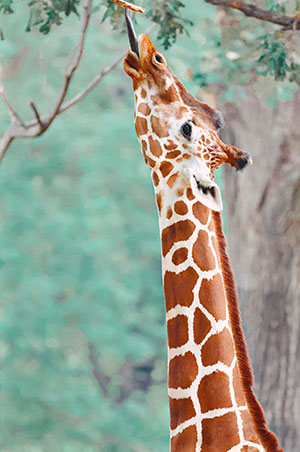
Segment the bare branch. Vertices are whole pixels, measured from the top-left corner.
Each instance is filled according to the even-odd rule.
[[[36,118],[38,122],[42,129],[43,125],[43,124],[41,120],[40,115],[37,109],[37,108],[32,100],[29,103],[30,106],[33,110]]]
[[[82,58],[86,34],[90,20],[91,12],[92,0],[88,0],[84,8],[83,21],[80,38],[79,42],[75,48],[76,55],[71,65],[66,69],[62,88],[54,107],[53,111],[47,115],[41,116],[36,106],[32,100],[29,104],[35,114],[35,119],[29,121],[23,122],[8,101],[5,101],[9,107],[14,119],[13,123],[4,134],[0,140],[0,164],[6,154],[11,143],[17,138],[34,138],[40,136],[47,130],[58,115],[64,112],[83,99],[108,73],[112,71],[123,58],[127,52],[124,52],[112,63],[108,67],[101,69],[96,77],[94,77],[84,90],[76,95],[68,101],[64,101],[68,91],[73,74],[78,68]],[[155,26],[151,26],[145,33],[150,34]],[[5,96],[4,88],[2,89],[0,84],[0,95]]]
[[[145,10],[144,8],[133,4],[126,1],[120,0],[111,0],[114,2],[118,4],[124,8],[127,8],[133,11],[143,13],[145,12]]]
[[[10,113],[11,118],[13,123],[15,123],[17,122],[23,126],[24,126],[24,124],[22,120],[12,105],[9,101],[6,94],[3,84],[1,82],[0,89],[0,94]]]
[[[64,81],[61,92],[57,100],[52,114],[51,114],[46,127],[43,132],[49,127],[58,113],[63,102],[65,98],[73,75],[77,68],[78,68],[82,58],[84,45],[88,27],[89,25],[91,14],[92,0],[87,0],[87,3],[83,6],[84,10],[83,21],[80,40],[77,46],[77,54],[73,62],[70,66],[66,71]]]
[[[5,133],[0,141],[0,163],[1,163],[12,141],[17,138],[33,138],[41,135],[48,128],[49,116],[41,117],[37,111],[40,121],[36,119],[23,123],[23,127],[19,127],[12,125]],[[120,56],[109,66],[99,71],[99,73],[88,85],[84,90],[76,95],[68,101],[62,104],[56,116],[57,116],[64,112],[83,99],[108,73],[112,71],[123,58],[126,53],[125,52]],[[31,104],[31,108],[33,108]]]
[[[222,6],[226,8],[231,8],[236,9],[242,12],[247,16],[256,18],[260,20],[270,22],[282,26],[284,30],[300,29],[300,23],[298,20],[297,16],[293,17],[288,16],[279,14],[273,11],[267,11],[257,7],[254,5],[235,0],[204,0],[208,3],[218,6]]]
[[[8,152],[9,147],[13,141],[15,137],[11,135],[9,130],[5,132],[0,141],[0,151],[1,149],[0,156],[0,163],[1,163],[6,154],[7,150]]]
[[[88,348],[88,358],[92,366],[92,373],[102,391],[103,391],[104,396],[108,396],[108,386],[110,382],[111,378],[107,377],[100,369],[99,366],[98,359],[94,344],[90,343],[87,344]]]
[[[125,56],[127,52],[127,51],[120,56],[109,66],[108,67],[101,70],[98,76],[95,77],[84,90],[80,93],[79,93],[71,99],[63,104],[60,108],[58,112],[59,115],[77,103],[89,93],[108,73],[112,71]]]

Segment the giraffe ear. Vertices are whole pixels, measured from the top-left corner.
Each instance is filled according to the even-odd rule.
[[[219,212],[223,210],[223,206],[221,194],[220,190],[217,184],[213,181],[208,178],[194,175],[192,177],[192,189],[197,199],[204,205],[214,211],[218,211]]]

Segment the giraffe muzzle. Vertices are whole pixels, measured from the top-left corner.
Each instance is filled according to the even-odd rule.
[[[130,46],[131,50],[138,56],[139,56],[138,43],[137,37],[135,32],[133,24],[131,20],[130,13],[128,9],[125,9],[125,18],[127,29]]]

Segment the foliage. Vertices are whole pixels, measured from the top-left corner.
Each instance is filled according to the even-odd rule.
[[[195,64],[191,70],[193,78],[201,86],[206,86],[217,83],[223,87],[222,100],[234,101],[243,93],[248,81],[253,79],[253,74],[280,82],[287,80],[293,84],[300,82],[299,32],[284,32],[278,27],[268,23],[264,23],[252,18],[248,18],[236,11],[226,9],[226,18],[219,12],[220,20],[216,14],[217,9],[203,0],[199,9],[181,0],[146,0],[145,5],[147,18],[152,22],[158,25],[157,38],[165,49],[169,48],[183,32],[201,34],[207,46],[202,48],[198,38],[198,43],[200,66],[198,70]],[[25,29],[29,31],[37,26],[41,33],[46,34],[51,30],[57,31],[52,25],[62,25],[65,16],[72,14],[79,15],[80,11],[78,7],[82,0],[69,0],[42,2],[38,0],[31,0],[28,4],[29,15]],[[114,29],[124,31],[123,9],[110,0],[95,0],[93,13],[100,15],[102,21],[108,20]],[[296,15],[299,11],[299,3],[290,0],[286,1],[278,0],[265,0],[265,8],[283,14]],[[24,8],[19,4],[14,4],[12,0],[1,0],[0,9],[3,13],[12,13],[17,9]],[[145,23],[137,14],[133,20]],[[292,93],[297,89],[295,85],[287,90]]]
[[[288,53],[285,42],[279,39],[274,38],[269,34],[261,35],[261,43],[260,47],[264,51],[258,59],[257,73],[261,75],[270,75],[274,76],[275,80],[285,80],[287,76],[291,82],[296,81],[300,82],[300,64],[296,63],[293,61],[289,61]]]
[[[161,40],[164,48],[167,49],[175,42],[178,35],[183,33],[184,30],[188,34],[188,26],[193,26],[193,21],[186,19],[181,16],[181,9],[186,6],[181,1],[175,0],[167,1],[169,0],[155,0],[151,2],[149,12],[148,10],[147,16],[150,17],[153,22],[159,25],[158,39]]]
[[[31,31],[32,28],[39,25],[39,31],[43,34],[48,34],[53,25],[61,25],[63,21],[63,16],[68,16],[72,13],[78,15],[77,8],[81,0],[53,0],[47,1],[31,0],[28,2],[29,10],[29,15],[26,27],[26,32]],[[8,13],[11,14],[15,11],[13,3],[13,0],[1,0],[0,9],[4,14]]]

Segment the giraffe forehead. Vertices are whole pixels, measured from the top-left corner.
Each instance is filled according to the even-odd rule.
[[[168,97],[161,94],[156,87],[151,85],[147,82],[137,88],[135,92],[135,115],[137,119],[140,116],[148,116],[152,122],[161,122],[162,125],[172,136],[172,132],[176,134],[177,139],[181,139],[180,128],[186,121],[191,121],[194,125],[193,138],[204,142],[211,136],[212,130],[206,123],[203,113],[192,107],[187,106],[179,96],[171,102]],[[155,130],[151,131],[155,134]]]

